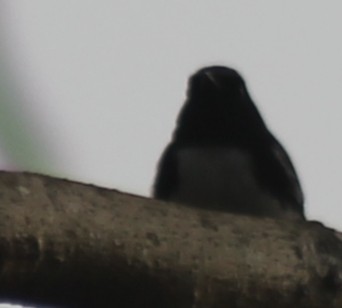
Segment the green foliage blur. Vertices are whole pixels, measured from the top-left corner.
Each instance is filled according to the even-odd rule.
[[[49,150],[45,147],[43,142],[37,133],[37,125],[33,125],[35,121],[39,120],[36,116],[33,120],[32,115],[25,114],[25,110],[29,110],[29,101],[21,97],[18,90],[20,86],[16,83],[15,74],[6,66],[5,59],[7,58],[0,54],[0,154],[0,169],[39,172],[47,174],[52,174],[51,164],[48,159],[49,155]]]

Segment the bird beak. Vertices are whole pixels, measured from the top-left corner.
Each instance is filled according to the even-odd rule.
[[[205,74],[208,79],[217,87],[221,87],[220,86],[213,73],[211,72],[206,72]]]

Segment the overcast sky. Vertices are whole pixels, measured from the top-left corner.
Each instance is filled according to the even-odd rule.
[[[342,230],[340,192],[342,180],[342,141],[340,137],[342,126],[341,112],[342,48],[340,31],[342,27],[341,1],[288,0],[250,1],[203,0],[171,1],[151,0],[147,1],[1,0],[1,56],[16,85],[14,94],[20,98],[15,108],[22,111],[35,131],[36,142],[49,151],[46,160],[51,168],[41,170],[76,180],[149,196],[156,165],[161,152],[170,139],[178,112],[184,101],[187,78],[200,67],[213,64],[227,65],[238,69],[245,78],[250,92],[270,128],[287,149],[298,171],[306,196],[306,211],[309,218],[320,220]],[[0,143],[0,166],[7,168],[11,163],[5,145]],[[20,169],[36,169],[28,164]]]

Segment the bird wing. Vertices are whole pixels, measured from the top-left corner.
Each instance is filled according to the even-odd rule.
[[[156,176],[153,189],[153,196],[158,199],[167,200],[169,199],[171,195],[177,187],[178,177],[177,159],[176,150],[174,143],[170,143],[166,148],[160,159]]]
[[[287,192],[292,200],[297,204],[301,211],[303,211],[304,196],[302,191],[298,177],[296,173],[293,165],[288,155],[284,149],[278,141],[274,137],[274,141],[272,144],[271,150],[278,161],[286,178],[286,187]]]

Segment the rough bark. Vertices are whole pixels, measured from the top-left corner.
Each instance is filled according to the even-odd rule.
[[[0,172],[0,299],[17,303],[43,304],[55,307],[163,307],[191,308],[234,307],[342,307],[341,285],[342,246],[338,233],[315,222],[300,222],[257,218],[206,211],[121,193],[116,191],[35,174]]]

